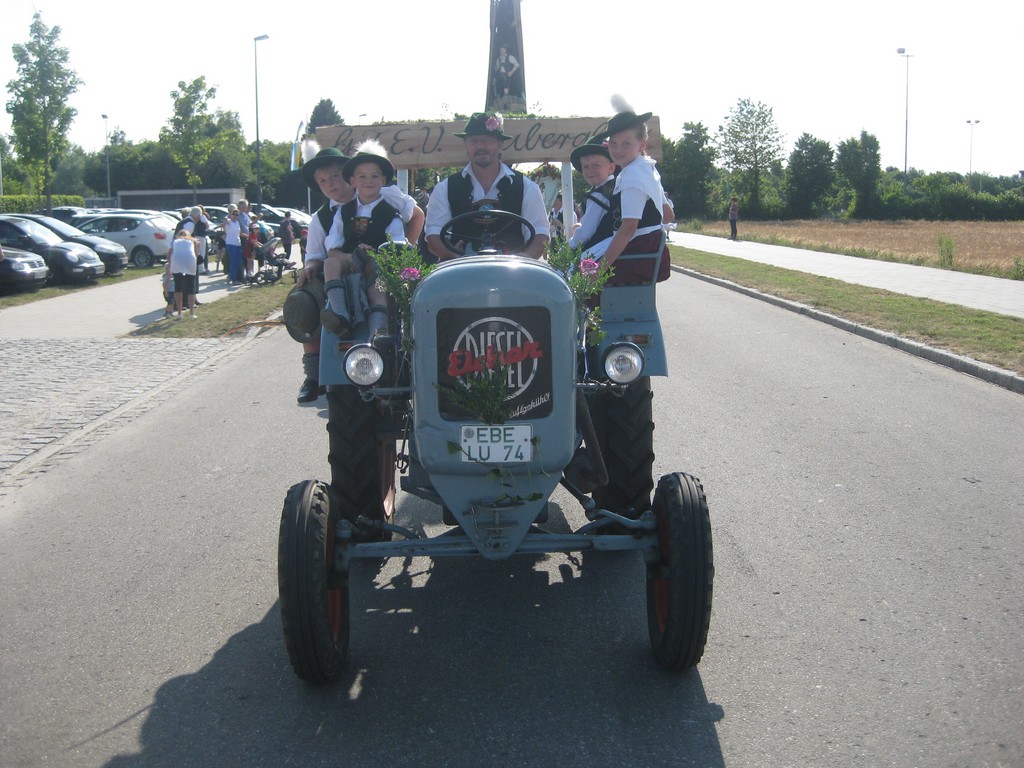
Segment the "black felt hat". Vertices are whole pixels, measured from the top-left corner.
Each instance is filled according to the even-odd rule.
[[[499,114],[475,113],[468,120],[464,131],[455,133],[457,137],[465,138],[471,136],[491,136],[506,141],[513,138],[503,133],[503,117]]]
[[[327,165],[335,163],[343,166],[350,158],[335,147],[328,147],[320,150],[315,157],[306,162],[301,169],[303,177],[308,186],[314,189],[318,189],[318,185],[314,177],[315,171]]]
[[[649,112],[638,115],[632,111],[626,111],[618,113],[608,120],[607,130],[602,136],[606,138],[612,135],[628,129],[637,128],[645,123],[652,117],[653,113]]]
[[[582,158],[591,155],[601,155],[610,160],[611,160],[609,152],[603,136],[595,135],[589,139],[586,143],[574,149],[571,154],[570,161],[573,166],[577,171],[582,172],[581,164]]]
[[[297,285],[293,287],[285,299],[283,307],[283,320],[287,331],[294,340],[303,343],[310,343],[320,338],[320,316],[326,302],[326,296],[323,279],[314,278],[301,287]]]
[[[385,177],[385,185],[391,184],[395,175],[394,167],[387,157],[385,147],[375,140],[369,140],[358,145],[355,155],[346,161],[343,170],[343,176],[348,183],[353,175],[357,166],[366,162],[373,162],[379,166]]]

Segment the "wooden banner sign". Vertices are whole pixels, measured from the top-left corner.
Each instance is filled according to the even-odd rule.
[[[394,167],[407,169],[461,166],[468,162],[463,139],[454,134],[464,131],[466,122],[461,120],[445,122],[391,123],[364,126],[339,125],[316,128],[316,138],[321,147],[334,146],[350,157],[360,142],[372,138],[382,142]],[[502,131],[512,138],[503,145],[502,158],[505,163],[539,162],[568,162],[573,149],[585,143],[590,137],[607,129],[607,118],[528,118],[504,119]],[[648,153],[658,161],[662,156],[660,120],[655,116],[646,122],[649,132]]]

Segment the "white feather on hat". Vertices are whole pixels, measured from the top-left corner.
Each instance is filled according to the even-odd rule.
[[[370,138],[363,141],[355,148],[355,154],[372,154],[388,160],[388,155],[385,147],[378,140]]]
[[[304,138],[302,142],[300,151],[302,163],[306,163],[313,159],[321,149],[315,138]]]
[[[611,97],[611,104],[616,113],[630,112],[634,111],[632,107],[621,94],[613,94]]]

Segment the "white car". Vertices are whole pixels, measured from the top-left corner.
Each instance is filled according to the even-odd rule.
[[[85,232],[107,238],[123,245],[134,265],[141,268],[152,266],[157,261],[166,259],[173,237],[174,225],[170,218],[162,214],[148,214],[120,212],[81,216],[72,220],[72,225]]]

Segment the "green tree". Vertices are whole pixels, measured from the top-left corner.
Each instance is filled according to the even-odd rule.
[[[809,218],[820,212],[820,206],[834,184],[834,153],[829,143],[804,133],[798,140],[789,158],[785,181],[786,196],[791,214],[797,218]]]
[[[69,97],[77,91],[82,82],[70,67],[68,50],[59,44],[60,26],[47,28],[37,10],[30,26],[30,40],[24,44],[13,44],[12,50],[17,66],[18,77],[8,82],[9,99],[5,108],[11,116],[15,149],[28,172],[41,182],[48,210],[52,207],[51,174],[55,171],[59,161],[69,148],[67,135],[77,111],[67,105]]]
[[[705,217],[708,212],[710,184],[715,172],[714,165],[716,154],[707,128],[701,123],[684,123],[682,137],[676,141],[663,139],[663,160],[659,163],[664,187],[672,199],[677,217]]]
[[[73,145],[62,157],[56,168],[53,179],[53,186],[56,193],[64,195],[80,195],[84,197],[94,196],[98,188],[92,188],[84,181],[87,159],[87,155],[81,147]]]
[[[748,99],[740,99],[717,131],[718,151],[726,169],[744,194],[749,218],[763,215],[763,184],[770,180],[773,167],[780,164],[782,156],[782,136],[774,120],[772,109],[760,102],[755,103]]]
[[[195,201],[197,187],[204,182],[198,171],[209,158],[217,144],[218,140],[211,130],[214,122],[208,111],[210,101],[216,97],[216,87],[207,87],[205,77],[201,76],[189,83],[179,81],[177,90],[169,93],[174,101],[173,113],[160,133],[160,143],[166,147],[174,162],[185,171],[186,183],[192,188]]]
[[[308,135],[315,135],[316,128],[325,126],[338,125],[343,124],[344,122],[331,99],[323,99],[316,104],[311,113],[308,121],[306,130]]]
[[[876,137],[862,130],[859,138],[850,138],[839,144],[836,156],[836,167],[839,174],[847,180],[855,195],[852,215],[856,218],[869,218],[877,213],[878,183],[881,173],[879,141]]]

